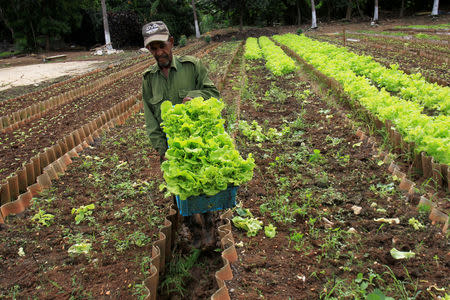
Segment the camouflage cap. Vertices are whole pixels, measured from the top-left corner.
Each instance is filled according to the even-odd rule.
[[[150,43],[154,41],[167,41],[170,35],[169,31],[165,23],[161,21],[155,21],[147,24],[142,27],[142,33],[144,40],[144,47],[145,47]]]

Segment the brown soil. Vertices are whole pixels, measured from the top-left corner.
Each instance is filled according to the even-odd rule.
[[[379,287],[385,294],[397,297],[393,276],[405,285],[408,295],[412,296],[415,282],[421,292],[417,299],[428,299],[433,297],[426,289],[431,286],[445,287],[450,266],[448,262],[448,241],[439,227],[430,223],[426,214],[415,210],[416,202],[407,203],[384,165],[380,165],[369,145],[358,141],[351,126],[339,113],[338,107],[327,97],[319,97],[318,88],[304,73],[276,78],[259,62],[248,62],[248,94],[240,104],[241,118],[250,122],[255,119],[264,129],[275,128],[280,132],[285,124],[291,130],[280,139],[256,143],[239,134],[236,140],[242,156],[253,153],[257,164],[253,180],[239,189],[238,200],[266,225],[271,223],[277,227],[277,236],[270,240],[261,230],[256,237],[248,237],[240,230],[234,229],[235,242],[244,242],[238,250],[239,259],[233,266],[234,279],[227,283],[232,299],[255,299],[261,297],[273,299],[315,299],[327,294],[343,299],[345,291],[356,295],[359,284],[356,280],[360,272],[367,282],[370,275],[377,274],[368,286],[368,292]],[[6,239],[0,246],[0,296],[24,298],[36,296],[45,299],[80,297],[133,299],[146,293],[140,283],[146,278],[151,242],[171,201],[163,198],[157,187],[162,180],[156,153],[151,150],[143,128],[142,115],[138,115],[123,126],[115,129],[85,153],[49,191],[36,198],[32,207],[19,216],[8,218],[8,225],[0,228]],[[199,260],[201,264],[192,269],[186,295],[168,294],[170,299],[206,299],[217,288],[211,276],[222,263],[219,255],[203,254]],[[233,113],[239,106],[234,101],[239,93],[239,59],[237,59],[222,95],[231,108],[226,111],[228,120],[233,120]],[[40,122],[48,122],[47,141],[42,135],[41,142],[50,144],[57,139],[50,133],[69,132],[66,120],[79,117],[73,112],[58,123],[50,117]],[[76,226],[71,209],[95,202],[94,220],[85,220]],[[89,258],[82,255],[69,256],[66,251],[74,243],[85,239],[92,242],[92,253]],[[30,220],[40,209],[55,215],[54,224],[47,228]],[[393,247],[403,251],[413,250],[416,254],[414,259],[396,261],[388,253]],[[122,85],[117,90],[89,95],[98,99],[124,97]],[[400,218],[400,225],[391,225],[374,222],[374,217]],[[190,248],[180,239],[176,247],[180,255],[189,255]],[[86,111],[103,110],[111,105],[90,104],[83,106]],[[412,216],[426,227],[417,231],[407,223]],[[10,136],[17,152],[27,145],[16,136]],[[351,208],[354,204],[363,208],[360,215],[355,215]],[[7,162],[22,161],[11,154]],[[219,61],[226,61],[226,54],[222,57],[218,50]],[[128,77],[123,85],[134,85]],[[443,296],[441,292],[431,289],[432,294]],[[93,116],[86,113],[85,122]],[[26,144],[35,143],[27,137]],[[319,155],[313,155],[315,149],[320,151]],[[25,256],[19,255],[21,246]],[[357,233],[348,233],[352,227]],[[212,74],[216,81],[220,76]]]
[[[386,265],[392,270],[397,279],[409,281],[405,272],[409,272],[411,282],[418,281],[419,299],[430,299],[430,294],[425,290],[429,285],[446,286],[446,275],[450,269],[448,264],[436,264],[433,257],[439,257],[441,262],[446,260],[448,248],[446,239],[439,228],[430,224],[425,215],[419,214],[413,204],[407,204],[384,166],[379,166],[370,146],[359,141],[349,123],[343,120],[334,104],[330,105],[313,93],[301,100],[293,93],[310,90],[309,80],[304,75],[276,78],[268,73],[263,63],[250,63],[249,86],[254,96],[241,104],[241,117],[249,122],[256,120],[267,132],[269,127],[281,130],[283,124],[292,124],[299,116],[303,117],[303,126],[292,131],[290,135],[277,142],[264,142],[261,147],[242,136],[238,136],[241,154],[253,153],[257,164],[253,180],[240,189],[238,196],[243,205],[267,225],[272,222],[277,228],[277,236],[272,239],[267,238],[262,230],[256,237],[248,237],[239,230],[234,231],[236,243],[243,241],[243,247],[238,250],[239,261],[235,266],[234,278],[228,285],[233,299],[254,299],[261,297],[272,299],[316,299],[329,293],[338,298],[343,297],[343,291],[356,293],[356,275],[361,272],[366,279],[371,271],[380,276],[380,280],[375,280],[369,289],[377,287],[387,294],[393,294],[393,282]],[[404,261],[394,260],[388,252],[394,247],[399,250],[416,252],[416,258]],[[415,231],[407,222],[413,216],[427,226],[425,230]],[[400,225],[381,225],[373,220],[382,217],[400,219]],[[289,97],[283,102],[281,93],[266,94],[275,86],[280,88]],[[319,150],[324,161],[311,161],[314,148]],[[362,213],[356,216],[350,208],[354,205],[362,207]],[[409,294],[414,294],[410,286],[406,285]],[[347,233],[353,227],[357,234]],[[387,194],[381,191],[386,188],[391,189]],[[337,288],[334,292],[330,292],[335,284]]]
[[[142,117],[138,114],[134,119],[102,136],[91,149],[85,150],[80,158],[76,159],[64,176],[55,182],[51,189],[34,199],[32,207],[19,216],[9,218],[7,228],[1,231],[3,241],[0,245],[0,256],[2,260],[0,280],[0,295],[9,299],[15,293],[16,297],[22,299],[37,297],[41,299],[70,298],[91,298],[110,297],[124,299],[132,299],[145,292],[144,288],[139,289],[141,283],[149,273],[148,269],[151,252],[151,242],[157,239],[158,225],[162,223],[162,218],[168,211],[168,203],[158,191],[157,187],[162,180],[159,168],[159,156],[150,147],[143,125]],[[95,205],[92,216],[77,225],[71,210],[91,203]],[[90,255],[68,255],[69,246],[82,241],[93,243]],[[49,227],[37,224],[32,218],[40,209],[55,216]],[[18,255],[20,247],[24,250],[25,256]]]
[[[1,297],[15,297],[24,298],[36,296],[44,299],[80,297],[133,299],[146,293],[141,283],[148,275],[149,258],[151,254],[151,242],[156,239],[157,230],[172,201],[163,199],[158,187],[162,180],[159,164],[159,156],[152,150],[145,132],[142,114],[138,114],[125,124],[102,136],[91,149],[85,151],[80,159],[76,159],[64,176],[59,179],[51,189],[35,199],[33,206],[20,215],[8,217],[7,225],[0,228],[8,241],[0,246],[0,256],[2,260],[0,293]],[[52,122],[56,116],[64,116],[63,120],[84,120],[92,118],[90,111],[101,111],[110,105],[102,105],[102,99],[117,101],[131,93],[125,92],[141,82],[132,76],[123,80],[110,91],[102,91],[89,95],[89,106],[75,100],[78,109],[73,109],[73,114],[61,114],[62,109],[49,113],[40,121],[42,133],[38,138],[41,143],[52,143],[58,138],[58,134],[70,130],[65,126],[61,126],[61,121]],[[219,288],[213,274],[224,265],[219,252],[203,252],[185,280],[184,294],[167,291],[174,286],[162,287],[159,292],[161,299],[207,299]],[[94,202],[96,207],[91,220],[76,225],[71,210]],[[66,249],[79,240],[89,240],[92,244],[92,254],[86,258],[82,255],[69,256]],[[187,257],[191,254],[190,236],[180,231],[180,236],[174,250],[175,257]],[[41,226],[31,219],[41,209],[56,216],[49,227]],[[18,148],[30,148],[26,144],[36,144],[23,140]],[[18,254],[20,246],[25,254],[24,258]],[[166,272],[161,278],[161,282],[170,275]],[[19,143],[15,136],[10,136],[14,143]],[[224,55],[220,58],[225,62],[228,56]],[[54,132],[50,138],[47,132]],[[190,51],[196,51],[194,46]]]

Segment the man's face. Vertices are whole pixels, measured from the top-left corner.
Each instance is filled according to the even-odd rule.
[[[172,59],[173,37],[170,37],[168,41],[164,42],[158,41],[151,42],[147,47],[150,51],[154,57],[157,62],[159,67],[162,68],[166,68],[170,66],[172,61]]]

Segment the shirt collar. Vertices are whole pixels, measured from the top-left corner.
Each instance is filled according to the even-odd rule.
[[[179,58],[174,55],[173,56],[170,68],[172,69],[173,67],[177,72],[180,65],[180,63],[178,59]],[[155,73],[161,70],[156,62],[153,66],[152,65],[148,71],[151,73]]]

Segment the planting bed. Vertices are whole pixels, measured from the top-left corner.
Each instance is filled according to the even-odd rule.
[[[141,114],[124,125],[95,141],[93,148],[84,151],[67,173],[53,184],[51,190],[43,193],[32,201],[32,207],[16,217],[10,215],[2,228],[9,243],[2,245],[0,256],[8,272],[1,271],[8,281],[2,281],[1,296],[9,296],[49,298],[60,297],[94,297],[110,296],[124,299],[145,297],[148,293],[143,283],[151,274],[150,259],[153,255],[151,245],[157,239],[155,235],[162,224],[162,216],[166,214],[171,201],[162,198],[157,188],[161,180],[158,156],[151,148],[144,130],[143,115]],[[180,263],[192,254],[187,238],[184,234],[175,245],[173,267],[169,266],[160,282],[159,294],[163,299],[181,295],[188,299],[204,299],[215,293],[219,287],[215,279],[215,272],[225,265],[219,253],[215,252],[198,255],[189,276],[177,274]],[[96,206],[92,214],[78,225],[74,224],[72,209],[92,203]],[[92,243],[92,253],[85,257],[80,254],[73,257],[66,252],[70,245],[83,242]],[[140,78],[123,78],[124,85],[115,87],[123,93],[129,82],[140,82]],[[179,278],[186,280],[193,278],[181,291],[177,285]],[[30,267],[26,276],[15,276],[13,272],[23,272],[23,263]],[[119,102],[121,95],[111,94],[106,98]],[[203,55],[218,45],[210,45],[197,55]],[[58,132],[55,128],[45,127],[42,132]],[[48,218],[49,227],[37,223],[41,218],[44,222]],[[231,54],[220,57],[224,62],[231,58]],[[47,140],[51,143],[58,137],[54,135]],[[97,97],[100,91],[86,97]],[[213,78],[222,74],[212,73]],[[32,219],[40,211],[40,217]],[[22,251],[30,255],[22,257]],[[75,114],[65,117],[71,119]],[[40,120],[40,124],[49,124]]]
[[[85,96],[76,97],[62,105],[47,110],[40,119],[32,119],[26,122],[16,130],[9,132],[1,133],[1,148],[0,152],[2,157],[0,164],[1,181],[4,182],[9,175],[14,172],[32,157],[47,147],[52,145],[69,133],[90,121],[101,115],[103,111],[117,103],[126,99],[133,95],[137,95],[140,91],[141,79],[141,72],[137,71],[118,80],[113,84],[95,91]],[[182,53],[196,51],[196,47],[187,47],[180,52]]]
[[[189,46],[180,51],[202,57],[227,106],[223,113],[227,131],[231,133],[242,156],[253,153],[257,166],[252,181],[239,187],[237,199],[242,209],[235,210],[233,215],[250,216],[246,209],[263,224],[261,230],[252,234],[233,227],[238,256],[222,260],[219,249],[235,247],[230,237],[217,244],[217,251],[203,252],[191,250],[189,233],[179,218],[170,217],[174,227],[168,228],[164,217],[169,214],[172,198],[164,198],[158,187],[163,181],[157,153],[150,148],[141,112],[123,124],[100,136],[78,156],[72,153],[74,162],[58,180],[52,180],[52,187],[34,198],[30,207],[21,214],[8,216],[5,224],[0,224],[0,234],[5,237],[0,244],[0,298],[92,298],[145,299],[157,265],[155,245],[173,242],[173,248],[162,250],[161,259],[158,294],[161,299],[206,299],[215,293],[229,296],[233,299],[340,299],[349,298],[365,299],[371,292],[402,299],[427,299],[448,294],[449,252],[448,234],[443,232],[441,223],[434,224],[429,221],[430,206],[418,206],[422,194],[448,212],[448,193],[445,189],[436,191],[425,182],[408,195],[399,188],[400,179],[388,172],[388,160],[381,156],[378,147],[389,150],[386,132],[373,130],[360,113],[342,105],[335,93],[292,55],[288,57],[267,37],[263,42],[262,59],[246,60],[241,42]],[[105,110],[140,91],[141,73],[137,72],[116,81],[112,85],[48,110],[42,117],[27,122],[14,131],[1,135],[0,177],[2,181],[34,155],[98,116]],[[394,249],[414,252],[414,258],[396,260],[390,253]],[[232,262],[233,278],[228,274],[215,281],[216,271]],[[401,170],[408,167],[402,155],[388,155],[400,161]],[[369,144],[357,126],[374,135]],[[176,229],[179,235],[163,238],[161,234]],[[58,95],[58,87],[50,87],[51,94]],[[227,220],[219,220],[217,214],[216,225],[227,224]],[[385,60],[394,63],[393,56]]]
[[[237,244],[242,243],[242,248],[238,249],[239,263],[235,264],[234,279],[228,284],[232,299],[254,299],[259,298],[282,299],[309,299],[356,296],[363,299],[377,287],[385,294],[397,299],[418,294],[418,299],[428,299],[434,295],[444,295],[432,287],[447,287],[448,259],[448,242],[440,227],[432,225],[427,218],[427,213],[415,209],[418,199],[408,203],[392,177],[380,160],[373,157],[377,153],[373,151],[371,145],[361,142],[350,125],[341,115],[332,102],[328,104],[313,91],[308,79],[303,73],[281,77],[273,77],[260,61],[248,64],[248,96],[241,104],[241,119],[250,123],[255,119],[262,127],[261,132],[267,134],[271,127],[283,132],[284,136],[263,141],[255,138],[259,134],[241,131],[237,140],[242,153],[253,152],[258,166],[253,180],[239,191],[238,197],[242,204],[266,225],[272,224],[277,227],[277,235],[272,239],[266,237],[263,230],[255,237],[249,237],[238,229],[234,233]],[[416,257],[409,260],[396,260],[389,254],[392,248],[416,252]],[[399,224],[379,223],[373,219],[399,217]],[[426,227],[417,231],[408,223],[411,218],[415,218]],[[356,206],[361,207],[360,215],[355,214]]]
[[[375,58],[375,60],[388,66],[393,63],[398,64],[401,69],[408,73],[415,73],[419,72],[425,76],[429,81],[436,82],[442,85],[448,85],[450,81],[448,70],[448,64],[436,61],[425,57],[421,57],[419,53],[413,53],[405,51],[403,47],[395,48],[389,45],[386,47],[382,47],[362,40],[358,42],[347,41],[346,47],[359,54],[369,55]],[[342,46],[343,42],[342,35],[324,36],[326,35],[310,35],[310,36],[319,40],[328,42]],[[442,54],[441,56],[448,57],[448,54]],[[420,49],[415,50],[420,52]]]
[[[51,188],[35,198],[31,207],[19,216],[9,218],[7,228],[2,227],[2,242],[0,247],[1,269],[1,296],[8,297],[49,299],[60,298],[97,298],[107,296],[117,298],[131,298],[147,294],[141,282],[148,276],[151,251],[151,242],[155,240],[158,229],[168,211],[168,205],[157,188],[162,179],[159,169],[158,156],[150,147],[142,121],[143,115],[139,114],[123,126],[115,128],[94,142],[93,147],[82,152],[80,158],[74,158],[74,162],[60,179],[54,182]],[[82,254],[69,255],[68,250],[72,245],[83,242],[92,244],[91,252],[86,257]],[[86,215],[77,225],[72,210],[90,204],[96,205],[91,215]],[[46,221],[44,214],[50,214],[55,217]],[[40,210],[43,216],[31,220]],[[20,248],[25,254],[21,255]]]

